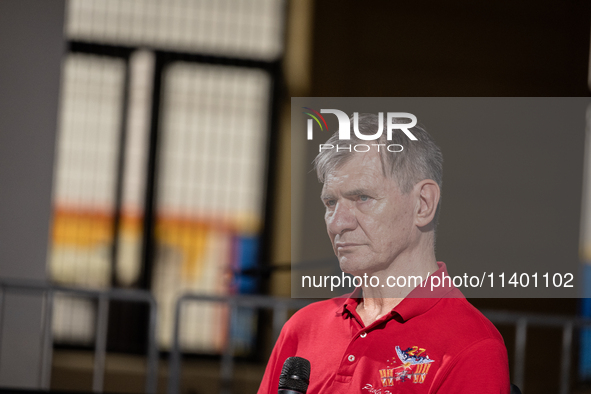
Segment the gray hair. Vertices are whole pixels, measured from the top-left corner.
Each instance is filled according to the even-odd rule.
[[[377,141],[370,142],[376,144],[386,144],[380,148],[380,158],[384,176],[393,178],[397,183],[403,193],[409,193],[415,184],[425,179],[430,179],[436,182],[441,190],[442,186],[442,171],[443,157],[440,149],[423,127],[418,125],[408,130],[418,139],[412,142],[402,131],[393,131],[391,140],[387,140],[385,131]],[[338,131],[326,143],[342,149],[323,150],[315,157],[314,164],[319,181],[324,183],[329,172],[342,166],[351,158],[354,153],[349,151],[350,147],[357,144],[365,144],[369,142],[360,139],[352,132],[350,140],[339,140]],[[379,127],[379,117],[375,114],[358,114],[358,131],[364,135],[375,135]],[[387,151],[385,147],[391,144],[398,144],[404,147],[402,151],[396,153]],[[408,118],[394,118],[393,122],[399,124],[406,123]],[[437,224],[441,202],[440,198],[434,220],[434,224]],[[354,126],[354,118],[350,117],[352,131]]]

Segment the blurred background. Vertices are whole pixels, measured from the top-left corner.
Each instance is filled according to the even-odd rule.
[[[158,366],[153,378],[158,392],[167,392],[174,346],[183,352],[178,389],[183,393],[256,392],[276,335],[277,316],[291,314],[298,305],[286,303],[281,311],[207,302],[187,302],[175,310],[178,297],[188,292],[220,297],[239,295],[290,296],[291,240],[307,246],[317,235],[291,224],[292,209],[304,218],[317,218],[322,207],[303,198],[292,202],[290,162],[297,153],[290,144],[290,97],[369,96],[588,96],[591,3],[577,0],[470,2],[466,1],[406,3],[375,1],[363,4],[330,0],[0,0],[0,277],[5,285],[0,293],[0,387],[128,393],[143,393],[151,348],[157,349]],[[500,194],[468,195],[463,187],[472,174],[462,173],[461,153],[482,145],[479,139],[436,138],[453,167],[446,167],[446,183],[437,252],[450,266],[454,259],[471,259],[491,248],[508,257],[591,262],[584,229],[590,226],[584,206],[585,117],[582,113],[580,134],[536,138],[534,154],[544,181],[529,185],[539,197],[534,208],[545,214],[545,225],[528,221],[511,222],[529,195],[513,193],[515,186],[493,178]],[[586,392],[591,376],[591,352],[583,329],[568,337],[562,327],[529,327],[524,355],[514,345],[523,331],[499,322],[512,362],[525,358],[524,368],[513,375],[526,393],[564,392],[560,371],[570,376],[567,392]],[[475,299],[470,301],[482,310],[537,313],[577,318],[591,314],[584,299]],[[153,317],[150,302],[137,302],[130,293],[152,296],[158,309],[155,334],[148,331]],[[24,291],[46,281],[75,291]],[[508,170],[524,159],[517,153],[506,158]],[[118,295],[107,303],[100,294]],[[481,208],[505,201],[488,212]],[[472,222],[488,223],[476,231]],[[571,351],[564,357],[565,337]],[[98,369],[105,379],[96,382]]]

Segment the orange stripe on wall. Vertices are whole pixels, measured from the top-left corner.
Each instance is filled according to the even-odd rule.
[[[183,274],[191,276],[198,275],[202,272],[202,261],[209,245],[209,237],[212,231],[229,235],[229,236],[258,231],[260,222],[250,215],[243,215],[235,219],[234,223],[216,217],[200,218],[172,214],[166,215],[158,214],[155,230],[155,237],[158,243],[180,250],[182,257]],[[53,229],[52,236],[54,245],[65,247],[70,246],[74,247],[93,248],[97,246],[111,243],[113,238],[113,220],[112,213],[106,210],[97,210],[74,208],[59,206],[54,211]],[[136,212],[122,212],[120,234],[130,242],[140,242],[142,234],[143,218]]]

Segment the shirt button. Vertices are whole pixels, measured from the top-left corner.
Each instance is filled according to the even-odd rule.
[[[364,332],[361,334],[360,335],[361,338],[364,338],[368,335],[366,334],[368,333]]]
[[[349,354],[348,359],[350,362],[354,362],[355,361],[355,357],[354,355],[350,355]]]

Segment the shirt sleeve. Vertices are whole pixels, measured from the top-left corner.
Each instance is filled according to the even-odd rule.
[[[267,364],[263,378],[259,388],[257,394],[276,394],[278,391],[279,376],[283,367],[285,360],[295,354],[296,347],[294,341],[289,339],[288,330],[289,332],[288,323],[283,328],[277,341]]]
[[[458,355],[451,362],[448,367],[443,369],[434,382],[434,393],[441,394],[453,393],[510,394],[510,388],[508,361],[506,348],[501,341],[494,339],[486,339],[474,344]]]

